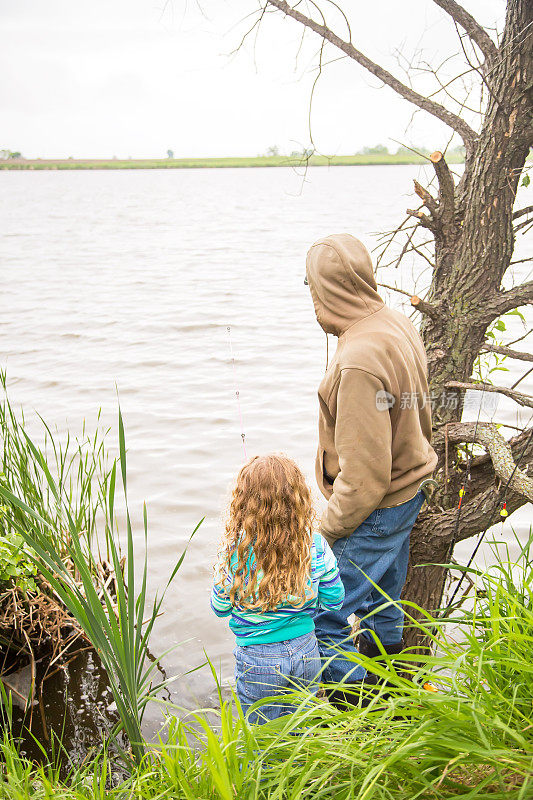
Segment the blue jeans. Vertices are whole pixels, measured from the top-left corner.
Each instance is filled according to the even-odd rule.
[[[340,573],[345,589],[345,599],[341,610],[319,612],[315,618],[316,633],[323,661],[335,657],[323,670],[323,680],[327,682],[355,681],[362,680],[367,670],[357,662],[357,653],[347,619],[353,613],[361,620],[360,627],[373,642],[372,630],[384,646],[398,644],[402,637],[404,614],[399,602],[407,574],[410,533],[425,499],[423,492],[419,491],[412,499],[396,507],[374,510],[350,536],[341,538],[334,542],[332,549],[338,561]],[[350,653],[351,659],[343,658],[342,652]],[[381,593],[373,584],[381,588]]]
[[[252,703],[264,698],[304,689],[315,695],[318,689],[318,678],[321,667],[320,655],[314,630],[299,637],[275,643],[241,646],[237,645],[234,651],[236,662],[235,672],[237,693],[244,713],[247,713]],[[293,712],[298,706],[277,702],[263,705],[248,716],[251,723],[261,723]]]

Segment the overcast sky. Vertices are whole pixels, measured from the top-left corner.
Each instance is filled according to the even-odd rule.
[[[176,156],[256,155],[275,143],[285,152],[309,145],[308,110],[319,39],[309,32],[296,59],[301,35],[301,26],[277,13],[268,15],[254,44],[253,36],[237,54],[231,56],[248,24],[241,21],[258,6],[257,0],[18,0],[0,0],[0,148],[19,150],[27,157],[160,157],[172,148]],[[315,146],[323,153],[352,153],[366,145],[384,143],[395,150],[394,140],[436,148],[445,144],[449,130],[421,112],[411,121],[413,108],[347,58],[328,65],[318,83],[312,116]],[[457,34],[448,16],[430,0],[346,0],[342,5],[351,8],[353,44],[402,77],[394,50],[408,57],[419,47],[432,65],[458,49]],[[486,25],[501,25],[505,9],[504,0],[465,0],[465,6]],[[327,58],[336,58],[338,53],[329,48]],[[340,21],[334,20],[343,35]]]

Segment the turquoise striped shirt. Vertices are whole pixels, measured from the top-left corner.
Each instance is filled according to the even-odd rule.
[[[219,569],[211,595],[211,606],[215,614],[220,617],[230,616],[229,625],[236,637],[237,645],[263,644],[288,640],[306,634],[314,629],[314,617],[319,608],[328,610],[341,608],[345,594],[336,559],[328,544],[321,535],[315,533],[312,538],[311,553],[311,571],[307,589],[305,603],[297,608],[288,602],[284,602],[271,611],[264,612],[232,606],[229,596],[231,585],[228,581],[221,578]],[[255,558],[252,553],[250,564]]]

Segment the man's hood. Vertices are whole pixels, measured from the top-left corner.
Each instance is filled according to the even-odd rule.
[[[326,333],[331,333],[339,336],[348,328],[361,319],[379,310],[385,304],[378,293],[370,256],[364,245],[352,235],[344,233],[331,235],[316,242],[309,250],[306,263],[306,273],[314,304],[317,320]]]

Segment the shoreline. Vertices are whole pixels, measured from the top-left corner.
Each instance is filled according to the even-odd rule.
[[[304,161],[299,157],[279,156],[191,158],[168,159],[54,159],[7,159],[0,162],[0,170],[85,170],[108,169],[157,169],[246,168],[254,167],[265,168],[287,167],[304,169],[308,166],[334,166],[419,165],[429,163],[429,159],[415,154],[358,154],[345,156],[313,156]],[[460,157],[451,154],[447,163],[458,164],[465,163]]]

